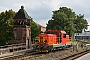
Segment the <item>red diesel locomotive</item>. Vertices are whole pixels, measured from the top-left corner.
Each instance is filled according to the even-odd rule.
[[[72,42],[71,44],[71,40],[69,36],[70,35],[67,35],[65,31],[57,30],[48,30],[44,33],[46,34],[39,34],[38,37],[38,42],[39,40],[38,45],[37,43],[34,47],[37,53],[38,52],[48,52],[53,51],[59,49],[63,49],[67,47],[71,46]]]

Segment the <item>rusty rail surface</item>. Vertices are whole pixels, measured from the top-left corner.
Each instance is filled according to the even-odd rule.
[[[7,53],[7,54],[0,55],[0,60],[5,60],[6,59],[6,60],[13,60],[20,57],[21,58],[23,57],[26,56],[26,54],[27,52],[32,52],[31,49],[21,50],[20,51],[15,51],[15,52]],[[28,54],[27,55],[28,55]]]
[[[27,54],[17,55],[13,55],[6,57],[0,59],[1,60],[24,60],[26,56],[27,57],[30,58],[42,56],[42,54],[38,54],[35,52],[31,52]]]
[[[59,60],[74,60],[88,53],[90,53],[90,49],[86,50],[83,51],[79,52],[78,52],[69,56],[65,57]]]

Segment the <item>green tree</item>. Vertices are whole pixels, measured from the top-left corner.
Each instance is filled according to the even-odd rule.
[[[73,37],[74,33],[74,31],[75,33],[77,29],[80,25],[80,27],[83,26],[83,27],[77,30],[81,30],[81,32],[84,27],[86,30],[87,25],[86,27],[87,22],[85,18],[84,20],[84,16],[80,15],[76,15],[76,13],[72,11],[72,9],[65,7],[60,7],[59,10],[57,10],[53,11],[53,14],[51,20],[48,21],[46,28],[48,30],[49,29],[54,30],[52,29],[57,30],[65,30],[69,35]],[[81,22],[78,23],[78,21],[82,21],[84,23],[80,24]],[[78,27],[78,25],[79,25],[79,26]],[[76,29],[76,27],[77,27],[77,28]]]
[[[16,12],[15,13],[12,9],[10,10],[7,11],[7,9],[5,12],[1,12],[0,15],[0,45],[2,45],[7,44],[11,39],[12,41],[13,33],[13,17],[15,16]]]
[[[78,33],[82,32],[83,29],[87,29],[88,24],[86,19],[84,19],[84,15],[79,14],[78,16],[77,14],[75,21],[74,19],[75,28],[76,28],[75,32]]]
[[[64,7],[60,7],[59,10],[57,10],[53,11],[52,19],[48,21],[48,23],[46,29],[48,30],[49,29],[53,29],[64,30],[69,33],[74,30],[74,26],[73,21],[74,20],[76,16],[75,12],[73,12],[70,8]],[[72,34],[71,33],[71,35],[72,35]]]
[[[36,37],[37,37],[40,32],[41,32],[39,28],[36,23],[32,20],[31,21],[31,40],[32,40]]]

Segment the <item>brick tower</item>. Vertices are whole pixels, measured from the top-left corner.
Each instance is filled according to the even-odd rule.
[[[19,44],[20,43],[26,43],[27,48],[29,48],[31,44],[31,35],[30,22],[31,17],[28,15],[26,11],[25,11],[23,6],[21,6],[21,8],[17,13],[13,19],[14,19],[14,27],[13,25],[14,31],[13,30],[14,34],[14,41]]]

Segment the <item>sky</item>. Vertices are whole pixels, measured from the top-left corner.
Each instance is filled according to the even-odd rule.
[[[25,9],[29,16],[31,16],[35,22],[40,24],[44,26],[46,26],[46,24],[48,21],[49,20],[52,18],[52,14],[54,14],[51,12],[57,10],[61,7],[67,7],[72,9],[72,11],[74,11],[77,15],[80,14],[84,14],[86,20],[87,20],[89,26],[90,24],[90,11],[89,13],[90,9],[90,0],[3,0],[1,1],[0,2],[0,12],[2,12],[6,10],[12,9],[14,11],[18,12],[18,11],[21,7],[23,5]],[[88,27],[89,32],[90,31],[90,27]]]

